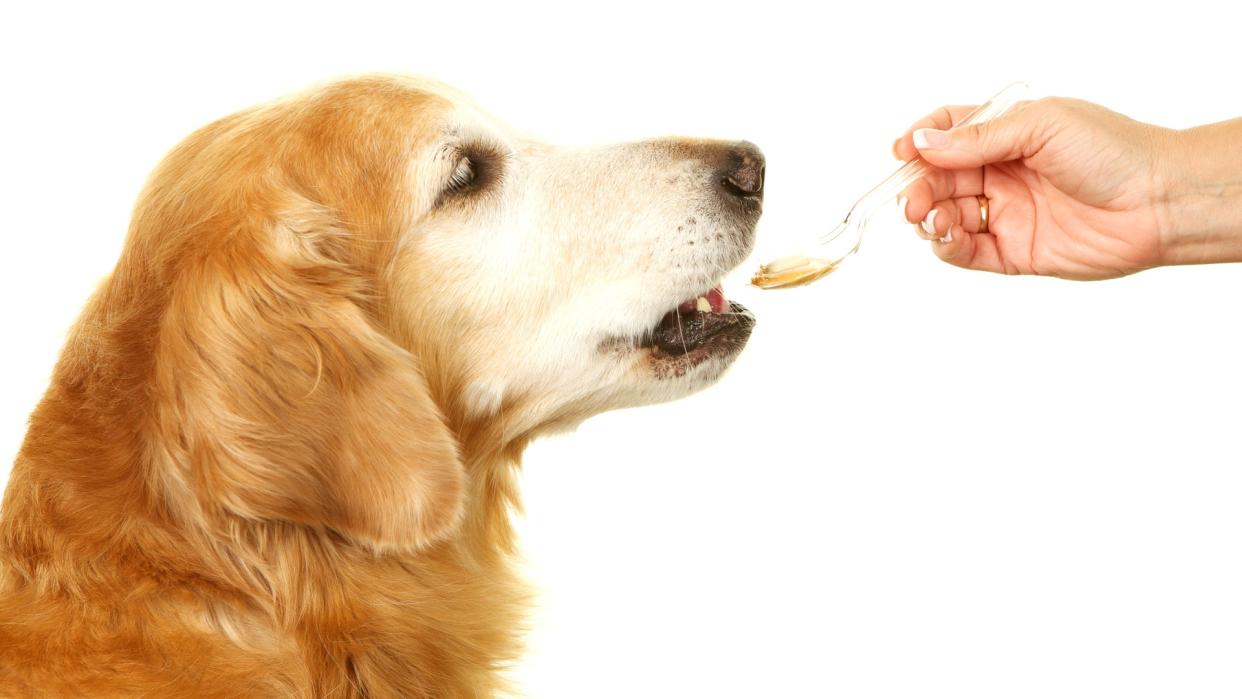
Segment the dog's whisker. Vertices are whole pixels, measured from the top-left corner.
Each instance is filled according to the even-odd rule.
[[[681,342],[684,353],[688,354],[689,350],[686,341],[683,327],[682,326],[680,313],[676,313],[676,318]]]

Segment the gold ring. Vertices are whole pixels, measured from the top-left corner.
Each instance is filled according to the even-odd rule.
[[[983,234],[989,232],[989,199],[985,196],[976,196],[979,205],[980,221],[979,227],[977,232]]]

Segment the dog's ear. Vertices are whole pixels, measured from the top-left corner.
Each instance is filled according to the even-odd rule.
[[[229,518],[292,523],[336,533],[374,551],[415,550],[443,537],[457,525],[463,510],[464,472],[454,437],[433,400],[416,359],[376,328],[367,311],[369,288],[346,260],[344,236],[312,217],[265,226],[262,235],[232,234],[180,267],[162,324],[156,355],[157,389],[164,401],[158,423],[178,455],[169,466],[179,471],[174,481],[191,493],[209,519]]]

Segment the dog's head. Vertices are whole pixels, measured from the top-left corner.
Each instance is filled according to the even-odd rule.
[[[718,281],[750,252],[763,194],[763,157],[748,143],[665,139],[594,148],[553,147],[512,130],[446,86],[411,79],[379,77],[345,81],[222,120],[191,136],[158,169],[139,204],[120,275],[147,275],[168,296],[154,347],[161,457],[173,466],[163,483],[231,515],[331,528],[378,549],[415,547],[444,534],[460,514],[463,482],[459,435],[487,423],[498,448],[609,409],[682,397],[715,381],[745,345],[754,319],[723,297]]]
[[[656,140],[595,148],[562,148],[535,141],[486,116],[459,97],[438,90],[431,93],[430,119],[418,124],[428,139],[410,153],[412,206],[400,248],[394,255],[389,295],[407,343],[452,368],[468,415],[488,415],[505,408],[509,434],[575,422],[606,409],[678,398],[713,382],[737,355],[748,336],[754,320],[744,309],[729,303],[718,288],[720,278],[748,255],[761,208],[764,161],[752,144],[679,139]]]

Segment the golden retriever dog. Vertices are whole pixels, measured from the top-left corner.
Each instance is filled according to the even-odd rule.
[[[738,355],[753,328],[753,316],[721,294],[718,280],[748,255],[761,208],[764,158],[751,143],[668,138],[597,148],[552,147],[507,127],[446,86],[414,78],[375,76],[341,81],[219,120],[191,135],[160,163],[139,197],[119,264],[84,308],[33,416],[0,508],[0,697],[490,697],[507,691],[503,672],[519,654],[525,591],[513,567],[517,461],[531,439],[606,410],[679,398],[714,382]]]

